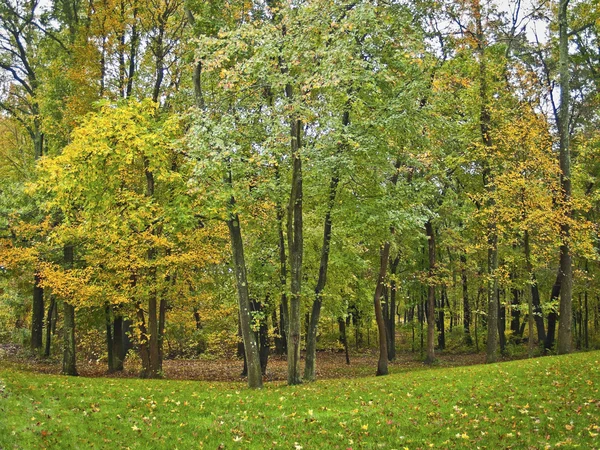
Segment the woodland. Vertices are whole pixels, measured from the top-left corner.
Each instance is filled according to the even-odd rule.
[[[77,375],[81,361],[92,361],[114,374],[135,363],[141,378],[162,378],[164,360],[235,359],[250,388],[261,388],[273,354],[285,360],[287,384],[316,380],[319,361],[327,351],[342,354],[348,364],[363,350],[377,355],[369,372],[384,376],[400,353],[434,365],[440,355],[484,352],[487,364],[505,357],[562,354],[600,347],[600,149],[599,118],[600,10],[593,0],[256,0],[0,0],[0,348],[60,364],[65,375]]]

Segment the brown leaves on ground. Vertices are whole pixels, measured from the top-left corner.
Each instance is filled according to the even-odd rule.
[[[243,381],[242,373],[243,359],[214,359],[205,357],[192,360],[165,360],[163,364],[164,374],[166,379],[217,381]],[[326,351],[317,353],[317,379],[354,378],[374,375],[377,365],[377,352],[365,352],[352,355],[350,365],[346,365],[344,353]],[[139,368],[128,366],[126,360],[124,372],[107,373],[106,363],[97,363],[93,361],[78,361],[78,371],[80,376],[91,377],[134,378],[139,375]],[[1,358],[18,365],[20,369],[35,372],[51,374],[59,374],[61,370],[60,361],[37,359],[17,359],[12,355]],[[485,359],[484,354],[438,354],[437,366],[444,367],[463,366],[483,363]],[[419,353],[400,353],[395,361],[389,363],[390,373],[395,373],[418,370],[427,367],[419,359]],[[287,377],[287,364],[285,356],[270,355],[264,381],[285,381]]]

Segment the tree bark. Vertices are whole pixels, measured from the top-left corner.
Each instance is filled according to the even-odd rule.
[[[427,352],[425,360],[426,364],[432,364],[435,360],[435,353],[434,349],[435,343],[435,290],[434,275],[436,263],[435,250],[435,237],[433,227],[431,222],[429,219],[425,225],[426,234],[428,239],[428,258],[429,262],[428,275],[427,315]]]
[[[113,352],[114,362],[113,369],[116,371],[122,371],[124,367],[125,352],[124,341],[124,336],[123,317],[119,315],[115,315],[113,321]]]
[[[572,216],[571,205],[570,133],[569,124],[570,84],[568,38],[568,20],[567,16],[569,0],[560,0],[558,17],[559,27],[559,69],[560,105],[558,127],[560,135],[559,148],[559,155],[561,174],[561,183],[564,206],[566,210],[565,219],[561,225],[560,269],[562,277],[560,295],[560,316],[557,347],[558,354],[571,353],[572,341],[572,285],[573,281],[572,266],[572,259],[570,247],[570,238],[571,234],[569,220]]]
[[[302,125],[299,120],[292,119],[290,130],[292,161],[293,159],[292,186],[288,210],[288,240],[291,274],[291,295],[289,313],[288,356],[288,385],[301,384],[300,371],[300,337],[301,321],[300,312],[302,277],[303,243],[303,227],[302,208],[303,198],[302,175],[302,162],[299,152],[301,145],[300,137]],[[288,98],[292,98],[291,88],[288,84],[286,88]]]
[[[383,315],[381,303],[381,295],[383,291],[384,283],[387,270],[387,265],[389,258],[390,242],[386,241],[380,251],[380,268],[376,287],[374,295],[374,304],[375,314],[378,330],[379,355],[376,376],[388,375],[388,357],[387,344],[386,327]]]
[[[339,331],[339,339],[342,344],[344,347],[345,356],[347,365],[350,365],[347,334],[346,329],[346,321],[342,318],[340,317],[337,319]]]
[[[251,388],[262,388],[262,378],[258,347],[255,335],[251,328],[250,300],[249,295],[248,282],[241,230],[238,216],[235,212],[235,200],[233,195],[230,200],[230,210],[227,224],[229,231],[231,243],[238,296],[240,324],[244,346],[245,357],[248,365],[248,386]],[[229,176],[228,183],[232,183],[231,176]]]
[[[465,343],[470,346],[472,345],[472,338],[470,333],[471,315],[468,292],[468,281],[466,263],[466,254],[462,253],[460,257],[461,265],[461,279],[463,299],[463,325],[465,336]]]
[[[37,272],[34,277],[32,312],[31,337],[31,349],[35,352],[42,348],[43,342],[43,331],[44,309],[44,292],[40,284],[41,279]]]

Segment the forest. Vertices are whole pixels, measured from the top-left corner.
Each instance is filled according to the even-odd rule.
[[[323,351],[344,353],[347,363],[359,351],[377,352],[376,375],[385,375],[400,351],[431,365],[440,354],[484,352],[488,364],[503,358],[563,354],[600,347],[600,141],[598,108],[600,83],[600,8],[591,0],[149,0],[0,0],[0,345],[36,358],[53,358],[66,375],[78,375],[78,362],[94,360],[112,374],[137,360],[142,378],[162,378],[164,359],[238,358],[250,388],[261,388],[270,355],[286,359],[288,385],[315,380]]]

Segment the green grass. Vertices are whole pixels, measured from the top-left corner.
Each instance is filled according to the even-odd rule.
[[[0,369],[0,449],[77,448],[246,449],[250,448],[315,449],[354,449],[501,448],[540,449],[557,447],[591,449],[600,448],[600,351],[559,357],[551,357],[482,366],[441,368],[377,378],[325,381],[294,387],[271,385],[260,391],[250,391],[241,384],[158,380],[90,379],[40,375],[9,369]]]

